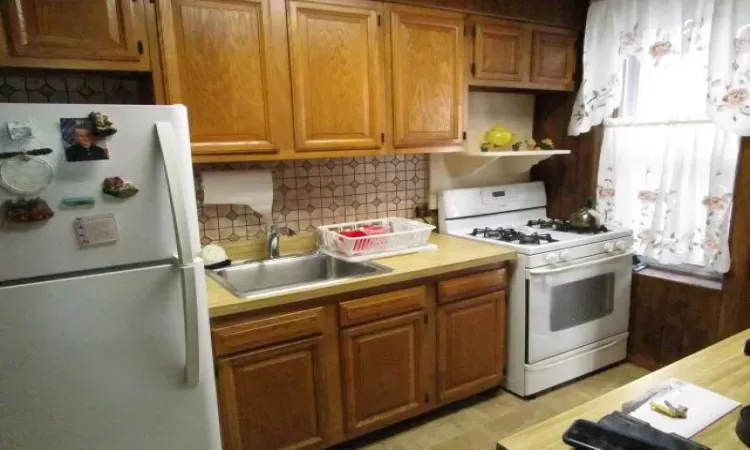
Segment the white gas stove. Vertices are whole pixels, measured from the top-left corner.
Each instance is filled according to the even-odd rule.
[[[439,222],[440,232],[511,248],[518,252],[518,258],[511,266],[508,317],[508,345],[506,389],[524,397],[532,395],[625,358],[629,312],[633,238],[630,230],[611,230],[604,226],[593,229],[577,229],[565,220],[548,218],[546,214],[546,196],[542,182],[444,191],[439,194]]]

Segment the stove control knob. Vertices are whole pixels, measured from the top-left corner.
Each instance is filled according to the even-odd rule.
[[[559,257],[562,262],[566,262],[570,260],[570,252],[566,251],[561,251],[559,255]]]
[[[614,252],[615,246],[615,244],[611,242],[608,242],[604,244],[604,250],[609,253],[610,253]]]
[[[621,251],[627,250],[626,249],[626,242],[622,241],[617,241],[615,244],[615,246],[616,250]]]
[[[559,254],[557,253],[551,253],[547,255],[546,254],[545,261],[549,264],[554,264],[560,262],[561,259]]]

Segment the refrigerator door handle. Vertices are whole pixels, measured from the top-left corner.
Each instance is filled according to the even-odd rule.
[[[200,376],[200,343],[198,333],[198,320],[196,284],[194,268],[190,267],[193,263],[193,257],[191,253],[190,238],[186,208],[184,202],[184,190],[180,172],[177,154],[178,144],[172,123],[159,121],[155,124],[159,143],[161,147],[170,199],[174,228],[177,242],[178,264],[181,274],[183,301],[185,341],[185,384],[189,387],[195,387],[198,383]]]
[[[159,121],[156,124],[157,137],[162,151],[173,219],[177,243],[178,258],[181,266],[186,266],[192,264],[193,255],[191,253],[190,231],[188,225],[187,213],[184,202],[184,189],[179,168],[179,163],[177,154],[178,144],[172,123]]]
[[[180,269],[182,285],[185,339],[185,383],[187,387],[193,387],[197,386],[200,378],[200,343],[198,325],[198,302],[196,291],[195,268],[191,267],[186,267]]]

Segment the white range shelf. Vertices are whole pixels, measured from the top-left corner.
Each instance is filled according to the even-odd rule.
[[[561,155],[570,154],[571,150],[563,150],[555,149],[552,150],[510,151],[494,151],[488,152],[468,151],[446,154],[444,155],[452,161],[448,166],[460,178],[468,178],[474,175],[487,166],[502,158],[503,161],[519,169],[527,170],[532,166],[543,160],[547,159],[555,155]]]

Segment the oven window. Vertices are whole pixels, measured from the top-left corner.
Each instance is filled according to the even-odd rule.
[[[614,308],[614,288],[615,274],[609,273],[554,287],[551,293],[551,331],[555,332],[578,326],[597,319],[605,317],[612,313]]]

